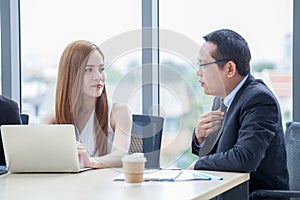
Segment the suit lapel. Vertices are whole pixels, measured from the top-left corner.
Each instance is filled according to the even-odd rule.
[[[218,144],[218,141],[224,129],[228,123],[229,122],[227,122],[230,117],[230,115],[233,110],[238,103],[241,95],[244,91],[247,86],[253,81],[255,80],[253,76],[250,73],[245,83],[243,85],[239,90],[235,96],[226,114],[222,123],[222,127],[218,130],[212,133],[206,138],[204,143],[202,147],[200,148],[199,153],[199,157],[205,156],[208,154],[209,154],[216,144]],[[212,107],[212,110],[216,110],[220,108],[220,97],[215,97],[214,100]]]

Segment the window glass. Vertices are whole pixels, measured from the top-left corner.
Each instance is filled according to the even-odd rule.
[[[54,107],[55,90],[58,62],[63,51],[66,46],[73,41],[81,39],[88,40],[100,46],[104,52],[107,78],[107,90],[111,99],[118,101],[126,101],[132,109],[133,112],[141,112],[140,102],[141,90],[135,89],[135,96],[129,98],[128,88],[134,90],[133,87],[141,83],[140,77],[141,53],[137,50],[119,47],[126,44],[120,43],[123,37],[127,35],[130,31],[135,30],[141,27],[141,0],[124,1],[116,0],[92,0],[80,1],[66,0],[62,1],[58,0],[28,0],[20,2],[21,6],[21,34],[22,78],[22,112],[30,114],[30,123],[42,123],[45,117]]]
[[[1,50],[2,48],[0,48],[0,90],[0,94],[2,94],[2,75],[1,70],[2,72],[2,63],[1,58],[2,58],[1,54]],[[2,39],[1,34],[1,25],[0,28],[0,47],[1,47],[1,37]],[[1,16],[0,19],[1,21]]]
[[[160,36],[160,46],[168,46],[165,50],[161,50],[160,58],[161,66],[161,82],[165,87],[161,91],[161,105],[162,109],[165,113],[166,119],[163,142],[162,155],[162,165],[175,165],[179,167],[187,167],[195,158],[191,153],[190,147],[191,143],[192,133],[198,119],[199,115],[210,110],[212,97],[205,95],[198,81],[196,74],[195,64],[198,55],[198,51],[196,45],[200,46],[203,41],[201,37],[208,33],[218,29],[225,28],[233,29],[242,35],[248,42],[252,54],[251,67],[251,71],[256,78],[261,78],[273,91],[280,103],[283,117],[283,124],[291,118],[292,97],[291,92],[291,42],[292,20],[292,1],[280,0],[266,0],[262,1],[258,0],[247,1],[231,0],[224,1],[218,0],[203,1],[195,0],[191,0],[187,2],[178,0],[165,0],[160,2],[160,17],[160,28],[173,32],[167,37]],[[170,42],[180,46],[182,51],[176,49],[176,47],[171,47]],[[187,54],[192,54],[189,58]],[[166,94],[163,90],[167,90]]]

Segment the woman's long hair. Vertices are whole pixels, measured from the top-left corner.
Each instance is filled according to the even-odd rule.
[[[104,59],[104,56],[101,50],[93,43],[83,40],[78,40],[68,45],[64,51],[59,62],[58,75],[56,90],[55,119],[55,123],[60,124],[73,124],[77,127],[79,120],[78,118],[79,114],[79,109],[82,103],[82,87],[85,68],[90,54],[94,51],[98,51]],[[108,116],[108,102],[105,84],[101,96],[96,98],[95,105],[94,132],[94,142],[95,146],[94,153],[101,156],[107,154],[107,145],[108,123],[109,123]]]

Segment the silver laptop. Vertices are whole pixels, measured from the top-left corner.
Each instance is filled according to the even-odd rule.
[[[85,170],[80,168],[79,160],[77,152],[75,129],[73,125],[2,125],[1,130],[4,152],[8,172],[79,172]]]

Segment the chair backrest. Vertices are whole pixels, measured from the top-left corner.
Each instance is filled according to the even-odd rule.
[[[148,168],[160,168],[160,156],[161,142],[163,127],[164,118],[158,116],[140,115],[133,115],[133,121],[132,130],[131,143],[129,153],[133,153],[138,152],[144,153],[147,160],[145,167]]]
[[[22,124],[26,124],[26,126],[29,122],[29,116],[30,115],[26,114],[21,113],[20,115]]]
[[[286,125],[285,140],[287,152],[287,163],[289,174],[290,189],[293,190],[300,190],[300,122],[287,122]]]

